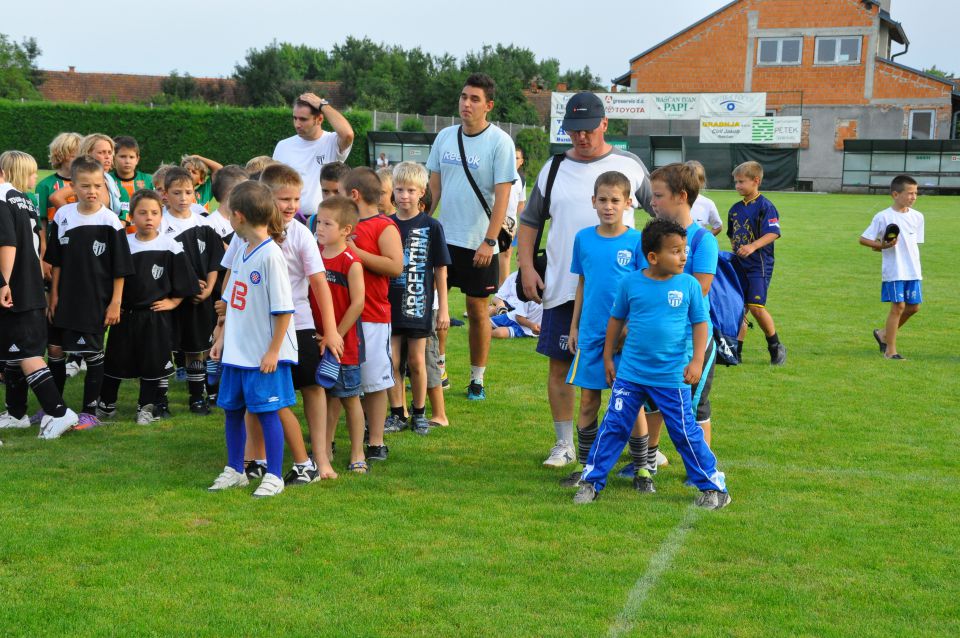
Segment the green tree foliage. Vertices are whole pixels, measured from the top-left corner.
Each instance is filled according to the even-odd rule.
[[[36,61],[41,51],[34,38],[26,38],[20,44],[14,41],[4,34],[0,34],[0,98],[15,99],[40,99],[40,94],[37,89],[43,81],[42,73],[37,66]]]
[[[934,64],[929,68],[923,69],[923,72],[932,75],[939,77],[944,78],[944,79],[954,77],[954,75],[944,70],[939,68]]]
[[[416,117],[407,117],[401,123],[400,130],[407,132],[423,132],[425,129],[423,121]]]
[[[161,90],[163,95],[177,101],[189,101],[197,99],[199,95],[199,91],[197,83],[193,77],[188,72],[181,76],[176,69],[169,76],[161,81]]]
[[[310,82],[339,79],[331,69],[331,62],[327,52],[302,45],[274,42],[261,50],[249,49],[243,63],[235,66],[234,78],[241,89],[241,99],[244,104],[255,106],[274,106],[289,105],[296,96],[310,89]]]
[[[568,90],[573,91],[583,90],[600,91],[608,90],[599,77],[590,70],[589,66],[585,66],[583,69],[567,71],[560,76],[559,81],[567,84]]]
[[[523,150],[525,161],[525,173],[528,179],[535,179],[549,155],[549,136],[544,130],[533,128],[520,130],[517,134],[515,142],[517,147]]]

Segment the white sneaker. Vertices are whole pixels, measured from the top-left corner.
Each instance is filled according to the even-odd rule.
[[[566,466],[576,461],[576,457],[575,452],[571,444],[562,440],[558,440],[555,445],[551,450],[549,457],[543,463],[544,466],[557,468]]]
[[[243,487],[248,486],[249,482],[244,472],[238,472],[229,466],[225,466],[223,472],[219,475],[208,489],[208,491],[218,491],[236,487]]]
[[[257,489],[254,491],[253,496],[258,498],[263,497],[270,497],[280,494],[284,489],[284,483],[281,478],[269,473],[266,473]]]
[[[30,427],[30,418],[26,414],[18,420],[7,412],[0,414],[0,429],[25,429]]]
[[[50,440],[59,438],[61,435],[77,425],[79,418],[77,414],[72,410],[67,408],[65,413],[62,417],[56,418],[49,415],[45,415],[41,422],[38,438]]]
[[[656,454],[656,463],[657,467],[665,466],[669,466],[669,461],[667,457],[659,450],[658,450]]]
[[[137,414],[136,421],[137,425],[149,425],[158,420],[160,418],[153,415],[154,408],[153,404],[148,404],[141,407]]]
[[[66,364],[65,368],[67,377],[70,378],[75,377],[80,371],[80,365],[75,362],[71,361]]]

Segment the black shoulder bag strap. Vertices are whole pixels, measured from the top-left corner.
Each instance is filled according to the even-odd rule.
[[[566,153],[560,153],[552,156],[543,196],[542,213],[542,219],[539,225],[533,249],[533,260],[534,268],[542,280],[546,279],[547,256],[545,247],[541,248],[541,244],[546,224],[551,216],[550,210],[552,191],[561,162],[566,158]],[[516,294],[519,299],[525,302],[529,300],[523,290],[522,277],[518,272],[516,283]]]
[[[474,179],[468,165],[465,152],[463,140],[463,130],[461,125],[457,133],[457,138],[460,156],[462,165],[468,181],[488,218],[492,217],[492,212],[486,200]]]

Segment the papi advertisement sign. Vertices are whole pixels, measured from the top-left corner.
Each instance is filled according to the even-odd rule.
[[[798,116],[786,117],[724,117],[704,118],[700,119],[700,143],[740,143],[763,144],[799,144],[801,140],[802,118]]]
[[[649,120],[695,120],[712,116],[761,116],[765,115],[766,93],[662,94],[622,93],[595,93],[604,104],[607,117],[611,119]],[[551,94],[551,142],[569,144],[570,140],[561,127],[567,101],[576,93],[571,92],[559,93]]]

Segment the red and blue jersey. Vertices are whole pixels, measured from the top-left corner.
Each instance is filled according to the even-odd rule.
[[[735,254],[740,247],[752,243],[767,234],[772,233],[780,236],[781,232],[778,212],[772,202],[759,193],[750,201],[739,201],[730,208],[728,215],[727,234],[731,241],[732,249]],[[735,257],[745,273],[754,273],[769,276],[772,272],[774,264],[774,241],[745,258]]]

